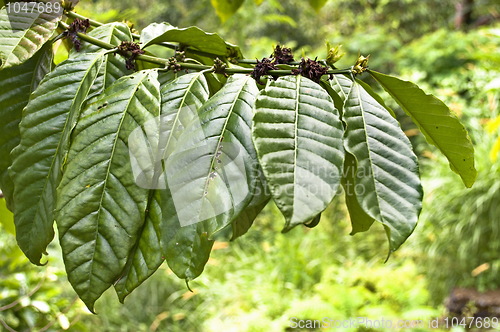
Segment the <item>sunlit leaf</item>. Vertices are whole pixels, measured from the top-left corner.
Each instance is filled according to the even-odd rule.
[[[53,34],[62,15],[62,6],[60,11],[46,11],[44,6],[39,6],[34,2],[20,2],[18,8],[11,3],[11,6],[0,9],[0,70],[23,63],[35,54]]]
[[[428,142],[436,146],[447,158],[453,171],[460,175],[464,183],[467,187],[471,187],[476,179],[477,172],[474,166],[474,149],[471,141],[465,128],[458,119],[443,102],[432,95],[428,95],[413,83],[373,71],[369,72],[395,100],[401,107],[412,119],[426,138]]]

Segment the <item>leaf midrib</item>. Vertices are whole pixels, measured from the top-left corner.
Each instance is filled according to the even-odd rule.
[[[299,119],[298,113],[300,101],[300,86],[301,78],[300,74],[295,80],[296,85],[295,90],[296,95],[294,99],[295,99],[295,109],[294,132],[294,151],[293,184],[293,198],[292,211],[292,215],[288,221],[287,219],[287,224],[290,224],[292,219],[295,214],[295,201],[296,195],[295,195],[297,183],[296,185],[296,174],[298,151],[298,117]]]

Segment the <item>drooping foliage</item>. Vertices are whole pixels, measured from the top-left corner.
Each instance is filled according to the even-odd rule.
[[[415,228],[421,209],[422,193],[417,158],[406,135],[380,96],[355,77],[368,71],[415,122],[429,142],[437,146],[469,188],[475,180],[473,147],[464,127],[446,105],[413,84],[368,69],[368,58],[362,57],[349,69],[335,69],[335,48],[327,61],[304,59],[297,63],[288,48],[276,48],[273,57],[257,61],[244,59],[238,47],[196,27],[178,28],[165,23],[149,25],[139,36],[122,23],[100,24],[80,18],[67,2],[63,13],[48,15],[46,4],[28,3],[26,12],[9,5],[0,10],[0,88],[0,155],[0,187],[14,213],[18,245],[33,264],[40,264],[57,227],[68,279],[89,310],[106,289],[114,287],[121,301],[157,270],[164,260],[177,276],[188,281],[200,275],[208,259],[216,236],[231,236],[232,240],[245,234],[266,204],[273,199],[285,218],[284,232],[302,224],[312,228],[320,222],[322,212],[344,191],[354,233],[367,231],[375,220],[385,225],[391,253],[404,243]],[[62,36],[79,45],[66,60],[53,67],[51,45]],[[173,57],[166,59],[154,56],[152,45],[170,49]]]

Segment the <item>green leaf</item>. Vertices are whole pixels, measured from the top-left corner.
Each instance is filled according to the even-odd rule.
[[[255,82],[250,76],[236,74],[231,77],[226,85],[198,110],[199,117],[193,118],[175,144],[174,150],[166,161],[167,181],[176,205],[176,211],[182,225],[188,225],[217,217],[217,222],[209,225],[209,236],[226,226],[249,203],[258,178],[256,155],[251,138],[251,126],[252,108],[258,92]]]
[[[209,257],[214,241],[209,239],[204,222],[181,227],[171,192],[167,189],[160,192],[162,212],[161,241],[162,251],[166,258],[168,265],[179,278],[191,280],[200,275]],[[209,89],[204,72],[185,75],[162,87],[162,115],[167,121],[161,121],[167,124],[162,130],[167,138],[168,142],[165,146],[164,158],[168,157],[174,149],[178,140],[185,128],[197,115],[197,111],[209,98]]]
[[[204,72],[199,72],[183,75],[172,80],[172,74],[168,72],[160,76],[160,80],[164,82],[161,89],[162,103],[160,116],[142,126],[145,130],[137,129],[129,136],[129,146],[135,180],[140,186],[155,191],[149,195],[154,198],[151,204],[156,204],[159,195],[160,214],[151,214],[151,218],[146,219],[139,245],[130,253],[129,262],[133,260],[130,271],[137,274],[136,277],[125,270],[125,276],[120,281],[116,290],[121,300],[159,267],[166,258],[173,271],[177,273],[179,277],[187,279],[196,277],[200,273],[207,260],[213,243],[198,225],[194,225],[181,228],[176,212],[172,197],[165,184],[164,165],[165,160],[175,147],[178,140],[184,129],[191,120],[197,116],[197,111],[209,98],[208,88]],[[198,238],[200,242],[190,243],[186,240],[188,236]],[[186,266],[176,265],[180,259],[186,259]],[[151,230],[148,238],[147,228]],[[142,241],[146,235],[148,241]],[[170,255],[171,250],[175,253]],[[153,234],[153,229],[157,236]]]
[[[344,155],[342,140],[344,130],[337,110],[331,98],[323,88],[310,80],[300,76],[290,76],[273,81],[262,91],[257,100],[253,129],[253,137],[263,171],[274,200],[286,219],[285,231],[299,224],[308,222],[324,210],[336,194],[340,181]]]
[[[346,102],[344,113],[344,119],[347,124],[345,143],[346,150],[357,159],[357,167],[354,181],[357,188],[356,194],[359,204],[368,216],[382,223],[386,228],[389,239],[391,252],[395,250],[405,241],[415,228],[421,208],[422,190],[418,172],[418,163],[408,139],[402,131],[397,121],[368,93],[359,84],[354,83]]]
[[[194,233],[201,229],[209,239],[217,232],[228,225],[249,204],[259,180],[256,155],[251,138],[251,128],[252,108],[259,91],[254,80],[249,75],[232,75],[224,87],[204,104],[198,112],[199,118],[195,117],[188,125],[177,141],[175,148],[166,160],[167,181],[175,207],[175,211],[181,226],[204,224],[201,226],[192,228]],[[169,250],[178,251],[179,247],[171,241],[167,245],[167,262],[172,266],[176,266],[175,261],[179,261],[181,266],[185,259],[168,254]],[[176,243],[183,243],[187,240],[177,238]],[[198,240],[197,233],[188,238]]]
[[[471,187],[475,181],[477,176],[477,172],[474,166],[474,148],[466,130],[459,120],[444,103],[432,95],[428,95],[416,85],[410,82],[406,81],[370,70],[370,73],[395,100],[401,107],[412,119],[426,138],[429,143],[435,145],[446,157],[450,164],[450,168],[460,176],[467,187]]]
[[[320,11],[328,1],[329,0],[309,0],[309,4],[318,14]]]
[[[95,102],[87,106],[86,116],[81,118],[75,128],[65,170],[58,191],[56,218],[68,279],[77,293],[92,312],[95,302],[105,290],[118,280],[125,267],[129,253],[137,242],[139,232],[145,221],[149,191],[136,185],[132,172],[129,156],[128,137],[132,131],[155,117],[159,113],[160,101],[159,83],[156,70],[138,72],[132,75],[121,78],[103,92]]]
[[[20,140],[19,123],[21,119],[23,108],[27,105],[30,95],[36,88],[42,79],[52,68],[52,60],[53,56],[51,45],[47,44],[30,59],[21,65],[5,69],[0,72],[0,106],[0,156],[0,188],[3,192],[10,210],[13,210],[13,206],[12,197],[14,189],[14,184],[7,171],[12,164],[12,160],[10,154],[13,148],[18,145]]]
[[[143,49],[153,44],[157,44],[163,42],[175,42],[179,43],[183,46],[187,46],[202,52],[208,53],[212,55],[225,57],[230,56],[235,57],[241,54],[238,47],[227,43],[217,34],[213,33],[208,33],[197,27],[178,28],[167,23],[153,23],[148,26],[142,31],[140,39]]]
[[[32,57],[44,44],[53,34],[62,15],[62,10],[49,13],[35,2],[30,2],[26,3],[19,3],[20,7],[18,11],[14,5],[0,9],[0,70],[20,64]]]
[[[79,53],[56,67],[52,72],[47,75],[32,95],[23,113],[23,117],[19,125],[21,137],[20,143],[12,152],[13,163],[10,169],[10,173],[14,181],[14,210],[18,244],[33,264],[40,264],[40,257],[54,236],[53,225],[54,217],[55,191],[61,176],[61,170],[69,142],[69,136],[80,114],[80,108],[88,94],[102,64],[104,51],[100,53]]]
[[[344,190],[345,199],[349,214],[352,227],[351,235],[361,232],[367,231],[371,226],[375,220],[365,213],[359,204],[356,195],[356,189],[355,176],[357,165],[356,158],[346,151],[345,154],[344,168],[341,183]],[[353,81],[345,75],[334,75],[333,79],[328,81],[326,87],[335,104],[338,109],[344,109],[345,104],[353,85]],[[325,83],[323,81],[321,85],[325,87]]]
[[[356,190],[360,190],[364,189],[356,186],[355,176],[357,167],[356,159],[350,153],[346,152],[344,167],[344,171],[342,179],[342,184],[344,191],[346,204],[349,214],[352,227],[351,235],[369,230],[369,229],[375,220],[366,214],[358,203],[358,199],[356,196]]]
[[[211,0],[211,3],[220,19],[224,22],[228,19],[240,8],[244,1],[245,0]]]
[[[162,171],[162,152],[160,145],[160,132],[169,128],[170,123],[167,115],[164,122],[159,121],[161,113],[157,113],[157,118],[146,123],[140,128],[135,129],[129,137],[129,152],[133,165],[134,175],[137,183],[150,190],[146,212],[146,218],[143,226],[139,233],[139,238],[129,255],[125,268],[119,280],[114,286],[121,303],[136,288],[157,270],[165,259],[162,252],[161,241],[162,205],[160,191],[161,187],[151,185],[159,183]],[[175,74],[171,71],[160,73],[158,80],[163,87],[162,91],[169,98],[176,94],[176,90],[184,83],[188,82],[195,86],[200,74],[196,73],[183,79],[178,79],[173,85],[169,85],[178,75],[182,76],[183,72]],[[145,161],[145,171],[151,167],[158,167],[159,172],[151,174],[146,187],[140,179],[142,168],[133,164],[137,162]],[[180,100],[190,98],[178,93],[176,98],[168,100],[167,104],[162,108],[163,114],[170,108],[170,116],[175,116],[175,99]],[[175,90],[165,89],[166,86],[173,86]],[[177,104],[178,110],[183,106]]]

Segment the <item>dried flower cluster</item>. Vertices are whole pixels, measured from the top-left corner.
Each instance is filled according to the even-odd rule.
[[[323,75],[327,74],[328,68],[324,66],[315,60],[307,59],[302,58],[300,63],[297,69],[292,69],[292,73],[296,75],[301,75],[310,79],[315,82],[319,83],[320,80]]]
[[[273,63],[276,64],[288,64],[291,62],[295,61],[292,52],[290,48],[282,47],[278,44],[275,48],[273,53],[271,57],[273,58]]]
[[[255,79],[257,83],[263,85],[264,83],[259,79],[263,76],[266,76],[270,70],[276,70],[278,69],[274,64],[271,59],[267,58],[263,58],[262,61],[257,60],[257,64],[255,65],[254,69],[251,74],[251,77]],[[274,79],[277,79],[277,76],[273,76]]]
[[[140,48],[138,44],[130,41],[122,41],[122,43],[117,47],[118,51],[118,53],[126,57],[127,57],[126,62],[126,68],[130,70],[135,70],[135,60],[138,55],[143,54],[144,54],[144,51]]]
[[[63,36],[69,38],[73,44],[76,50],[76,51],[80,51],[81,47],[81,42],[79,38],[78,37],[78,33],[86,33],[86,32],[90,25],[90,23],[89,19],[84,20],[76,18],[72,23],[71,23],[69,27],[63,34]]]

